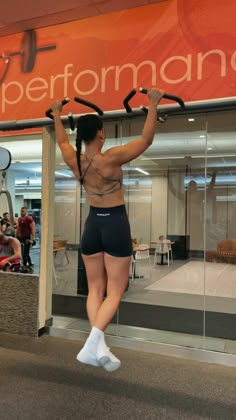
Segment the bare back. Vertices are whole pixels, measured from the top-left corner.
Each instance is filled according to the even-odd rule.
[[[95,207],[112,207],[124,204],[124,193],[122,185],[123,172],[120,165],[115,165],[111,161],[110,157],[105,154],[97,153],[90,159],[83,154],[81,154],[81,167],[82,175],[85,175],[83,185],[88,197],[89,204]],[[76,151],[73,163],[70,167],[78,181],[80,181],[80,176],[77,164]]]
[[[102,155],[101,150],[104,139],[104,134],[103,129],[98,130],[96,135],[93,140],[93,143],[85,145],[85,154],[81,154],[80,159],[83,184],[88,196],[89,204],[95,207],[114,207],[124,204],[124,194],[122,186],[122,165],[131,161],[139,156],[152,144],[156,130],[157,122],[157,106],[161,99],[164,92],[157,89],[150,89],[148,93],[150,104],[148,111],[141,138],[131,141],[124,145],[111,147]],[[55,102],[52,108],[55,113],[54,118],[57,141],[62,153],[64,161],[71,169],[78,180],[81,180],[77,162],[76,152],[70,143],[60,118],[61,107],[61,103]]]

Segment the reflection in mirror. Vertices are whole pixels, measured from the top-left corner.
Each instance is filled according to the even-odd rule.
[[[78,252],[80,233],[80,187],[72,172],[63,161],[61,153],[57,144],[56,149],[55,184],[54,224],[53,257],[53,294],[75,296],[77,294],[78,260]],[[74,148],[74,135],[69,136],[72,145]]]
[[[0,270],[2,270],[8,272],[21,272],[21,260],[22,256],[21,247],[20,241],[16,238],[11,236],[6,236],[6,230],[5,232],[1,231],[0,234]],[[1,223],[1,229],[3,225]]]
[[[235,117],[235,111],[224,111],[219,113],[209,113],[208,120],[207,151],[207,173],[213,174],[214,182],[213,189],[208,186],[206,197],[206,250],[205,254],[206,262],[206,282],[205,286],[206,302],[206,315],[205,332],[206,336],[215,336],[225,340],[221,342],[221,351],[229,352],[236,354],[236,337],[234,325],[235,321],[236,307],[235,303],[236,295],[236,226],[235,222],[236,206],[236,155],[235,134],[236,130]],[[213,312],[221,322],[212,323],[212,316]]]
[[[0,215],[2,219],[1,231],[8,237],[12,236],[20,239],[22,256],[21,261],[21,272],[39,274],[40,258],[41,204],[41,183],[42,161],[42,134],[16,135],[3,138],[0,146],[8,150],[12,158],[11,165],[6,172],[5,187],[7,194],[0,195]],[[9,217],[10,210],[9,205],[8,194],[11,198],[13,211],[13,221]],[[19,223],[28,220],[29,227],[24,225],[23,234],[19,228]],[[22,214],[22,207],[27,207],[26,214]],[[31,232],[30,224],[34,227],[35,232]],[[31,258],[26,257],[26,252]]]
[[[123,298],[123,304],[119,312],[119,334],[126,336],[138,336],[148,340],[159,341],[174,344],[186,344],[203,347],[204,319],[204,197],[206,185],[204,164],[206,144],[206,115],[195,114],[190,121],[187,116],[172,117],[166,124],[159,125],[153,144],[137,159],[129,164],[129,186],[127,194],[127,206],[133,210],[129,214],[134,242],[133,255],[130,271],[129,287]],[[142,121],[133,121],[123,124],[124,143],[140,136]],[[193,309],[197,311],[197,319],[189,320]],[[137,325],[143,329],[141,333],[136,330]]]

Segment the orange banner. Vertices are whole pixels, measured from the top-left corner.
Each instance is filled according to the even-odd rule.
[[[167,92],[181,97],[185,101],[192,101],[236,96],[235,72],[236,68],[236,26],[234,20],[236,9],[235,0],[227,0],[227,8],[222,0],[171,0],[130,10],[105,15],[1,38],[0,81],[0,121],[42,118],[54,99],[81,97],[95,103],[105,111],[123,109],[122,100],[133,88],[158,86]],[[64,107],[64,114],[71,111],[75,114],[91,111],[87,108],[72,102]],[[145,102],[144,95],[136,95],[132,102],[133,107]]]

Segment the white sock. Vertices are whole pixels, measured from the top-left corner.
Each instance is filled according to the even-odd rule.
[[[102,337],[104,340],[104,332],[96,327],[92,327],[92,329],[89,335],[88,340],[88,341],[92,340],[94,342],[98,342]]]
[[[100,365],[97,359],[97,349],[100,342],[102,340],[105,344],[104,339],[104,332],[95,327],[93,327],[91,331],[87,340],[86,341],[84,346],[78,354],[76,359],[82,363],[88,364],[94,366],[100,366]]]

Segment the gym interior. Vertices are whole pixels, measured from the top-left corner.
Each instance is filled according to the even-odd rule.
[[[215,111],[209,105],[206,111],[170,115],[164,124],[160,123],[153,144],[142,156],[123,167],[126,206],[131,226],[132,237],[138,246],[147,245],[149,251],[145,259],[135,260],[135,270],[131,267],[126,291],[119,310],[108,330],[109,334],[124,337],[229,352],[236,352],[234,323],[235,315],[235,262],[207,257],[210,251],[216,252],[220,241],[234,240],[236,234],[233,218],[235,207],[235,160],[236,152],[233,140],[235,131],[234,110],[225,109],[222,102],[222,109]],[[12,163],[7,172],[7,187],[11,193],[14,211],[19,214],[21,205],[27,205],[36,223],[36,245],[31,251],[34,264],[34,274],[41,275],[42,261],[42,250],[41,231],[49,228],[51,238],[46,239],[51,257],[51,269],[47,280],[47,299],[52,305],[46,318],[53,335],[64,330],[77,331],[89,331],[85,306],[87,291],[86,275],[80,254],[80,236],[89,208],[85,195],[72,173],[63,162],[59,149],[55,144],[53,127],[49,126],[37,134],[25,134],[21,131],[1,139],[1,146],[11,151]],[[139,115],[134,117],[113,118],[105,121],[106,139],[104,149],[127,142],[140,136],[145,118]],[[55,161],[49,178],[49,193],[44,204],[48,207],[53,203],[51,214],[42,215],[43,165],[48,159],[49,148],[51,162]],[[155,255],[158,239],[162,235],[171,241],[171,257],[167,265],[167,255]],[[70,141],[74,146],[75,132],[67,128]],[[1,213],[6,209],[7,203],[1,199]]]
[[[235,53],[226,49],[230,42],[223,37],[214,42],[187,36],[190,25],[191,12],[181,9],[182,1],[173,0],[126,11],[89,18],[94,28],[85,32],[86,19],[56,26],[39,29],[37,33],[31,30],[11,38],[22,47],[5,60],[5,70],[0,76],[1,146],[11,151],[12,161],[6,176],[6,186],[11,195],[14,213],[19,214],[22,204],[28,207],[36,223],[36,245],[31,251],[35,273],[23,276],[26,287],[32,288],[34,296],[34,332],[29,334],[37,335],[46,329],[52,336],[75,337],[77,332],[88,333],[89,327],[86,312],[87,282],[80,251],[80,237],[89,208],[85,195],[71,172],[64,163],[56,143],[53,122],[45,114],[53,99],[79,96],[103,105],[105,109],[104,121],[106,136],[104,149],[123,144],[141,135],[145,117],[145,108],[137,109],[145,99],[137,95],[135,99],[135,112],[126,112],[121,103],[132,88],[161,85],[166,91],[183,99],[185,107],[167,102],[159,108],[161,116],[153,144],[142,156],[123,167],[125,196],[134,245],[134,251],[127,288],[118,311],[107,331],[108,335],[138,342],[166,344],[236,355],[235,310],[236,230],[234,220],[236,196],[235,95],[234,88],[235,66]],[[72,145],[75,140],[75,131],[71,119],[64,115],[63,120]],[[89,111],[78,107],[72,99],[65,107],[76,116]],[[157,250],[160,236],[164,236],[170,245],[168,252],[164,254]],[[84,61],[79,67],[80,54],[74,54],[78,41],[83,45]],[[1,273],[0,281],[8,282],[7,278],[17,282],[17,274]],[[117,48],[117,24],[123,25],[124,33]],[[179,8],[171,12],[169,21],[162,19],[171,7],[178,4]],[[25,321],[25,312],[19,319],[18,333],[26,333],[21,327]],[[7,211],[7,202],[1,196],[0,213]],[[145,258],[138,258],[139,246],[147,249]],[[139,42],[135,32],[142,34],[142,48],[135,49]],[[14,51],[13,41],[6,37],[5,44]],[[7,306],[0,310],[1,319],[7,315]],[[12,320],[6,326],[6,331],[14,331]],[[164,37],[158,32],[157,23],[162,25]],[[162,47],[167,41],[171,47],[167,52]],[[52,66],[60,58],[60,68]],[[103,56],[102,66],[97,64]],[[50,69],[47,73],[47,57]],[[22,72],[19,80],[19,64]],[[12,118],[13,109],[17,115]],[[100,35],[95,37],[96,29]],[[20,281],[17,287],[22,288]]]

